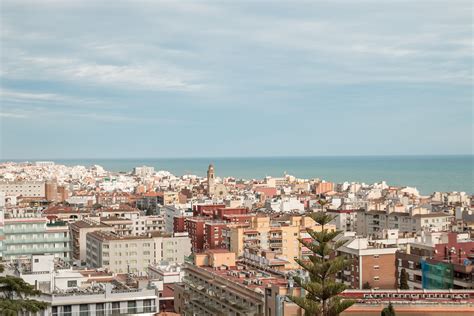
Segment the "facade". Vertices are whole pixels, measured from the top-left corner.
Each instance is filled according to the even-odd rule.
[[[163,207],[162,207],[160,211],[161,215],[164,217],[165,225],[165,232],[170,233],[174,232],[174,218],[178,216],[191,216],[193,215],[191,210],[179,208],[175,206],[168,205]]]
[[[50,222],[46,217],[16,217],[14,218],[7,218],[3,220],[3,234],[0,238],[3,244],[2,253],[4,260],[25,259],[30,258],[35,254],[51,254],[66,261],[71,260],[71,244],[68,226],[65,222]]]
[[[86,261],[88,267],[97,268],[101,267],[117,273],[135,273],[142,274],[146,271],[149,264],[156,264],[162,261],[173,263],[183,263],[185,258],[191,254],[190,240],[186,234],[182,234],[166,235],[158,233],[152,233],[142,236],[121,236],[114,233],[97,231],[87,234],[87,240]]]
[[[204,251],[204,239],[205,223],[210,219],[202,217],[191,217],[186,219],[186,228],[188,233],[191,240],[192,252],[197,253]]]
[[[302,315],[302,312],[297,305],[285,299],[287,294],[300,295],[299,289],[293,288],[292,283],[280,275],[267,271],[260,270],[241,263],[236,264],[234,254],[226,251],[213,250],[196,258],[196,265],[186,263],[184,268],[185,276],[182,283],[175,283],[175,312],[185,316],[190,315],[227,315],[231,316],[244,315],[250,316],[257,315],[275,316],[286,315]]]
[[[416,214],[412,216],[409,212],[394,212],[388,213],[384,211],[372,211],[366,212],[362,210],[357,212],[357,222],[356,220],[357,234],[365,236],[376,236],[384,230],[393,229],[398,229],[400,233],[407,234],[415,234],[425,229],[432,231],[445,231],[449,229],[454,216],[442,213]]]
[[[326,212],[334,217],[334,218],[332,222],[330,223],[334,224],[337,230],[350,232],[352,231],[356,231],[357,216],[357,212],[354,210],[329,210]]]
[[[179,196],[179,192],[169,191],[164,191],[160,192],[156,192],[158,193],[157,199],[158,203],[162,206],[172,205],[179,204],[180,202]]]
[[[45,181],[2,181],[0,184],[0,192],[4,192],[6,196],[22,196],[23,198],[27,198],[44,199],[46,195],[45,188]]]
[[[155,171],[154,167],[142,166],[140,167],[135,167],[133,170],[133,174],[140,177],[147,177],[152,176],[155,172]]]
[[[395,269],[396,251],[399,249],[394,247],[384,248],[374,245],[370,245],[367,238],[354,238],[338,249],[338,253],[345,256],[352,261],[352,265],[340,272],[338,278],[344,284],[352,288],[361,289],[368,285],[372,288],[377,289],[393,289],[397,288],[396,268]]]
[[[322,228],[309,217],[303,216],[290,216],[284,219],[274,220],[267,216],[253,216],[249,226],[242,227],[241,225],[231,225],[223,230],[223,240],[227,248],[238,256],[244,255],[244,249],[255,249],[272,251],[279,255],[281,259],[289,260],[291,269],[300,267],[293,259],[302,258],[309,253],[308,249],[300,244],[298,238],[306,239],[311,238],[305,229],[309,228],[318,231]],[[332,230],[336,228],[332,225],[327,225],[327,229]]]
[[[75,270],[50,255],[33,255],[32,258],[16,266],[14,274],[43,292],[41,296],[34,298],[49,303],[47,309],[33,315],[55,316],[112,315],[155,315],[158,311],[158,291],[147,282],[140,284],[139,279],[133,277],[128,279],[111,273],[97,270]]]
[[[430,233],[421,237],[418,241],[410,243],[406,251],[401,251],[397,252],[397,271],[399,276],[403,268],[407,273],[409,287],[413,289],[474,289],[474,240],[470,239],[467,234],[445,233]]]
[[[158,299],[157,294],[155,289],[132,289],[115,287],[110,284],[106,284],[87,291],[75,290],[64,293],[59,293],[43,294],[39,299],[50,304],[43,315],[56,316],[66,316],[89,315],[103,316],[114,315],[139,315],[150,316],[155,315],[158,311],[158,307],[157,303]]]
[[[96,231],[107,231],[114,232],[114,227],[105,224],[90,220],[81,220],[72,223],[69,225],[72,244],[72,258],[75,260],[79,260],[82,262],[86,262],[86,237],[88,233]]]

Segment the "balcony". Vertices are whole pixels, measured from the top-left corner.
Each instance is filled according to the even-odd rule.
[[[45,233],[47,229],[43,228],[16,228],[14,229],[5,229],[4,232],[5,235],[12,234],[23,234],[40,233]]]
[[[12,244],[24,244],[45,243],[53,243],[68,242],[71,240],[67,237],[59,237],[57,238],[35,238],[15,239],[5,239],[4,242],[5,245]]]
[[[34,254],[49,253],[66,252],[70,252],[70,248],[66,247],[60,247],[56,248],[39,248],[19,249],[12,249],[6,250],[2,253],[5,255],[13,255]]]

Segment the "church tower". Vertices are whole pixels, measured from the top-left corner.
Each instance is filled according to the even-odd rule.
[[[215,177],[214,168],[213,164],[210,164],[208,168],[207,175],[207,192],[209,196],[212,196],[214,194],[215,184]]]

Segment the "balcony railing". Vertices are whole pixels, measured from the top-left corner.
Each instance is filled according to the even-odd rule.
[[[6,239],[4,240],[4,244],[20,244],[39,243],[54,243],[59,242],[57,243],[64,242],[68,242],[71,240],[67,237],[59,237],[57,238],[35,238],[15,239]]]
[[[47,253],[66,252],[70,252],[70,248],[66,247],[60,247],[56,248],[39,248],[19,249],[10,249],[3,251],[3,254],[6,255],[28,254],[43,253]]]

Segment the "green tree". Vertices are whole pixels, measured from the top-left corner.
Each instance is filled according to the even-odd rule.
[[[368,281],[363,284],[363,289],[372,289],[372,286],[371,285]]]
[[[343,244],[339,242],[333,240],[342,232],[338,231],[329,231],[325,226],[334,219],[332,216],[325,214],[324,209],[325,201],[322,201],[323,210],[320,212],[315,212],[308,215],[317,223],[321,225],[321,232],[307,229],[308,234],[312,237],[312,241],[299,240],[301,244],[311,250],[313,254],[309,255],[308,260],[296,259],[296,261],[309,275],[309,279],[303,279],[295,276],[295,283],[305,290],[306,294],[304,297],[294,296],[289,297],[292,301],[305,310],[305,316],[312,316],[316,315],[327,316],[336,316],[352,305],[355,301],[343,299],[339,294],[346,289],[345,285],[335,281],[335,276],[352,263],[343,256],[338,256],[336,250]]]
[[[7,276],[0,276],[0,314],[6,316],[15,316],[22,312],[28,312],[35,313],[47,308],[48,304],[34,299],[30,299],[30,297],[34,297],[40,295],[41,291],[37,290],[31,285],[27,283],[22,279],[14,276]]]
[[[405,269],[406,268],[402,268],[401,273],[400,271],[399,282],[399,289],[405,290],[409,289],[408,280],[408,275]]]
[[[395,311],[391,302],[390,301],[388,307],[386,307],[382,310],[381,315],[382,316],[396,316],[396,315]]]

